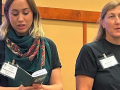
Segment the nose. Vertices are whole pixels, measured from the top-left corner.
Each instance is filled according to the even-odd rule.
[[[23,22],[24,20],[24,16],[21,14],[19,14],[18,18],[18,22]]]
[[[120,24],[120,17],[117,17],[116,20],[116,24]]]

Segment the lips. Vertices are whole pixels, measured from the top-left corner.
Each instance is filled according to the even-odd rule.
[[[25,24],[21,24],[17,25],[19,29],[24,29],[25,28]]]
[[[26,26],[22,24],[23,25],[17,25],[20,26]]]
[[[116,29],[120,29],[120,28],[114,28]]]

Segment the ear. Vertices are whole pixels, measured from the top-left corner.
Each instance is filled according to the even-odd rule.
[[[100,26],[101,24],[104,29],[105,27],[102,19],[100,19]]]
[[[7,17],[9,20],[9,14],[7,12]]]

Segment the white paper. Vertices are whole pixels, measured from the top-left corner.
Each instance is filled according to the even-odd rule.
[[[104,69],[107,68],[114,66],[118,64],[118,62],[114,56],[113,55],[109,57],[107,57],[105,58],[100,60],[100,62],[102,66]]]
[[[2,66],[2,69],[1,67],[0,73],[4,75],[14,79],[16,75],[17,71],[17,67],[14,66],[8,63],[4,63]]]

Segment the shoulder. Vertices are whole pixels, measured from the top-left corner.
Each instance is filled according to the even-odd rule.
[[[99,41],[95,41],[90,43],[88,43],[82,46],[84,47],[81,48],[81,52],[85,53],[89,53],[94,52],[95,53],[97,51],[101,51],[102,47],[102,41],[100,39]]]
[[[50,39],[46,37],[44,37],[47,41],[48,43],[53,44],[55,43]]]
[[[4,50],[5,44],[4,40],[0,40],[0,51]]]
[[[55,43],[50,39],[46,37],[45,38],[49,44],[51,48],[54,47],[56,47]]]
[[[82,46],[85,48],[93,48],[98,47],[102,45],[102,40],[98,40],[100,41],[96,41],[89,43],[88,43]]]
[[[5,44],[4,40],[0,40],[0,46],[3,46]]]

